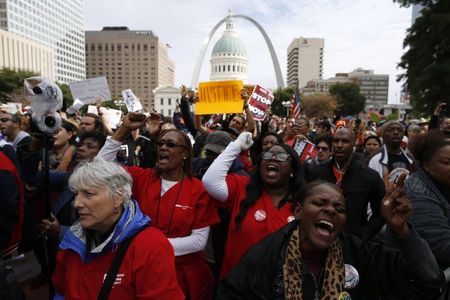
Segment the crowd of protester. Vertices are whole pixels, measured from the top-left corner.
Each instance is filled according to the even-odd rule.
[[[32,281],[33,288],[49,282],[56,299],[108,299],[208,299],[351,299],[438,299],[446,288],[444,270],[450,267],[450,116],[443,116],[445,104],[439,104],[429,122],[396,120],[379,123],[352,119],[310,119],[304,116],[283,118],[268,114],[264,121],[255,121],[248,107],[248,94],[242,90],[242,114],[202,116],[195,114],[195,93],[182,86],[179,108],[172,117],[155,113],[127,113],[115,131],[109,128],[97,102],[98,113],[74,114],[60,113],[65,116],[60,129],[54,133],[50,146],[37,136],[29,115],[0,111],[0,243],[3,260],[33,250],[41,265],[42,273]],[[298,154],[297,144],[302,141],[312,146],[311,155]],[[48,162],[43,155],[44,147],[50,148]],[[44,179],[46,162],[49,166],[48,183]]]

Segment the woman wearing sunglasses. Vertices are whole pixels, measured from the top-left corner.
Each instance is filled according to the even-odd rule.
[[[177,272],[178,282],[187,299],[213,299],[213,292],[214,278],[203,254],[208,238],[210,226],[219,222],[215,205],[199,180],[192,176],[192,146],[189,138],[183,133],[176,129],[170,129],[161,132],[156,143],[156,167],[144,169],[139,167],[124,167],[132,176],[133,180],[132,193],[137,200],[143,212],[152,218],[152,225],[160,229],[170,241],[175,251],[175,264]],[[122,124],[112,137],[100,151],[99,156],[107,161],[114,159],[123,139],[130,131],[145,126],[147,117],[143,114],[129,113],[124,119]]]
[[[207,191],[217,200],[225,203],[230,210],[231,216],[228,232],[228,239],[225,246],[225,252],[221,272],[221,278],[225,277],[238,262],[242,255],[252,246],[265,237],[294,219],[292,201],[294,193],[298,191],[303,184],[303,169],[299,162],[297,154],[288,146],[284,144],[274,145],[263,153],[250,177],[246,177],[235,174],[227,174],[232,163],[241,151],[249,149],[252,145],[251,133],[244,132],[233,142],[229,144],[222,154],[218,156],[205,174],[202,180]]]

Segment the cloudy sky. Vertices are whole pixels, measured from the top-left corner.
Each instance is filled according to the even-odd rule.
[[[395,81],[396,77],[401,71],[396,66],[403,52],[402,44],[407,29],[411,24],[411,8],[402,8],[391,0],[209,0],[85,0],[85,30],[100,30],[104,26],[126,26],[133,30],[151,30],[165,43],[170,44],[169,55],[175,63],[175,85],[190,84],[198,54],[211,29],[226,16],[230,8],[234,14],[246,15],[256,20],[267,32],[277,53],[284,79],[286,82],[287,47],[293,39],[299,36],[325,38],[324,59],[324,79],[332,77],[339,72],[349,72],[359,67],[373,70],[378,74],[390,74],[389,103],[396,103],[400,95],[400,84]],[[268,88],[276,88],[276,80],[270,55],[264,40],[258,29],[246,20],[236,19],[234,28],[246,46],[249,57],[249,82],[259,84]],[[225,27],[224,23],[217,31],[208,48],[202,67],[199,81],[207,81],[209,77],[209,58],[214,44],[220,37]]]

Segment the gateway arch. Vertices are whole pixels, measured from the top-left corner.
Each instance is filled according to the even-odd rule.
[[[265,31],[259,23],[253,19],[247,16],[243,15],[232,15],[233,18],[238,18],[247,20],[254,24],[259,30],[263,36],[266,43],[269,49],[276,77],[277,83],[277,87],[285,87],[280,67],[279,62],[272,44],[269,37]],[[198,56],[191,82],[191,87],[194,88],[197,86],[199,78],[201,66],[204,59],[205,54],[211,40],[217,29],[226,21],[228,17],[226,17],[218,22],[210,32],[207,39],[204,43],[202,47]]]

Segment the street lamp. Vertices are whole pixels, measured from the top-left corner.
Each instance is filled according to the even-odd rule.
[[[286,117],[289,117],[289,109],[291,105],[291,101],[282,101],[282,106],[286,107]]]

